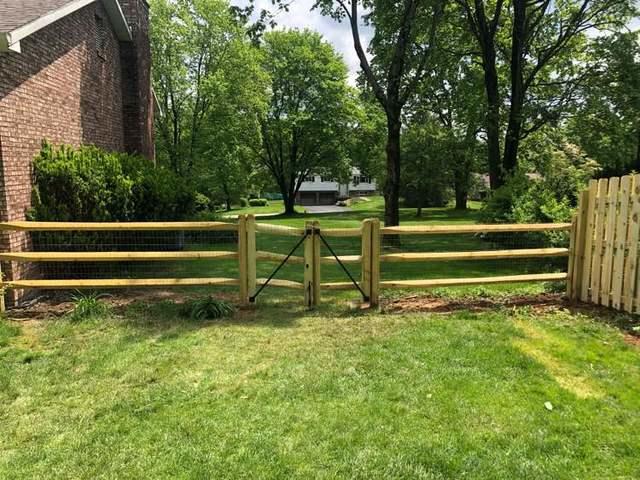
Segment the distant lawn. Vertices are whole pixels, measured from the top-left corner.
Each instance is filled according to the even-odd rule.
[[[265,479],[351,478],[440,479],[640,479],[640,349],[626,344],[619,331],[602,323],[597,313],[584,315],[560,310],[541,312],[523,309],[473,313],[383,315],[351,313],[342,302],[307,313],[294,304],[271,304],[220,322],[196,322],[179,318],[175,304],[164,302],[153,304],[137,303],[111,317],[74,323],[63,320],[0,323],[0,479],[260,478]]]
[[[260,207],[243,207],[235,206],[229,211],[220,212],[222,216],[230,215],[251,214],[259,215],[262,214],[284,214],[284,202],[280,200],[270,200],[269,205]],[[295,208],[296,212],[300,213],[304,213],[304,208],[296,205]]]

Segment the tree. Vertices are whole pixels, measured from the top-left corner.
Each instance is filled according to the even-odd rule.
[[[589,30],[621,27],[632,12],[632,3],[628,0],[566,0],[555,2],[548,0],[515,0],[511,2],[475,0],[456,0],[476,41],[483,68],[487,107],[486,124],[489,170],[492,190],[503,185],[506,177],[517,168],[519,142],[550,121],[556,119],[573,97],[579,85],[590,72],[591,66],[580,57],[579,50],[584,47],[585,32]],[[500,76],[500,60],[508,67],[508,73]],[[504,148],[501,155],[500,133],[504,131]],[[501,124],[502,110],[505,105],[506,126]],[[503,101],[503,94],[509,101]],[[543,98],[550,93],[552,97]]]
[[[173,171],[184,176],[197,177],[206,168],[206,164],[226,158],[243,143],[256,140],[257,130],[256,118],[263,106],[263,79],[257,61],[257,55],[247,38],[245,26],[237,21],[225,0],[154,0],[151,10],[151,37],[154,87],[164,115],[156,116],[158,158],[160,163],[167,163]]]
[[[270,97],[267,111],[260,121],[262,140],[261,148],[256,151],[258,160],[272,175],[281,192],[287,214],[294,213],[295,197],[306,175],[317,173],[338,175],[346,169],[346,136],[352,122],[350,115],[353,99],[346,82],[347,69],[342,59],[317,32],[292,30],[268,32],[264,37],[262,66],[270,79],[269,90]]]
[[[599,64],[592,78],[583,87],[580,93],[580,103],[568,126],[569,136],[577,139],[588,155],[596,160],[603,168],[603,175],[608,176],[628,174],[631,170],[640,171],[640,32],[628,32],[603,37],[593,40],[590,54]]]
[[[429,69],[431,56],[436,47],[437,30],[444,12],[445,0],[403,0],[397,3],[380,0],[363,1],[355,0],[317,0],[315,5],[322,13],[340,21],[347,19],[351,29],[355,50],[359,59],[362,73],[373,94],[385,112],[387,127],[386,152],[386,179],[384,187],[385,205],[385,225],[399,225],[399,202],[401,174],[401,144],[402,112],[405,105],[415,91],[418,84]],[[376,29],[370,48],[373,58],[370,63],[362,44],[358,23],[360,19],[359,5],[369,10],[365,17]]]

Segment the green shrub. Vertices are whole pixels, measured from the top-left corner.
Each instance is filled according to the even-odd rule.
[[[199,192],[195,194],[195,212],[206,212],[210,210],[212,205],[211,200],[207,196]]]
[[[239,201],[240,207],[245,208],[249,206],[249,202],[247,198],[241,197]]]
[[[105,151],[93,146],[84,146],[77,148],[66,146],[55,147],[43,141],[42,149],[33,162],[34,184],[32,195],[32,207],[29,213],[29,219],[41,221],[112,221],[181,220],[187,218],[195,211],[196,195],[184,180],[165,169],[155,167],[148,160],[138,156]]]
[[[188,301],[182,306],[181,313],[184,316],[195,320],[208,319],[215,319],[227,316],[233,313],[233,307],[224,301],[218,300],[211,296],[206,297]]]
[[[258,207],[270,205],[267,199],[261,198],[251,198],[253,199],[249,199],[249,205],[253,207]]]
[[[110,306],[101,300],[101,295],[93,293],[91,294],[78,294],[72,297],[74,303],[74,307],[67,315],[68,318],[73,321],[78,321],[101,318],[109,315],[111,311]]]

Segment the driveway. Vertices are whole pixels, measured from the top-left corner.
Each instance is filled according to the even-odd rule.
[[[345,207],[333,205],[317,205],[313,206],[303,206],[307,213],[315,214],[336,213],[345,213],[351,211],[350,207]]]

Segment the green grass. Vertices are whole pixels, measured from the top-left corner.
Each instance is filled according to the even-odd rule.
[[[269,200],[269,205],[258,207],[243,207],[235,206],[229,211],[222,212],[222,216],[246,214],[254,214],[258,215],[265,214],[282,214],[284,211],[284,204],[282,200]],[[297,213],[304,213],[304,208],[300,206],[296,206],[295,209]]]
[[[166,302],[147,305],[139,302],[106,318],[74,322],[67,319],[22,322],[0,321],[0,479],[272,478],[540,479],[627,479],[640,478],[640,350],[625,343],[620,332],[599,319],[600,313],[580,314],[563,310],[538,312],[521,309],[469,313],[396,315],[352,312],[340,301],[314,312],[303,311],[294,303],[268,302],[255,311],[237,312],[233,318],[213,321],[194,321],[179,317],[180,306]]]

